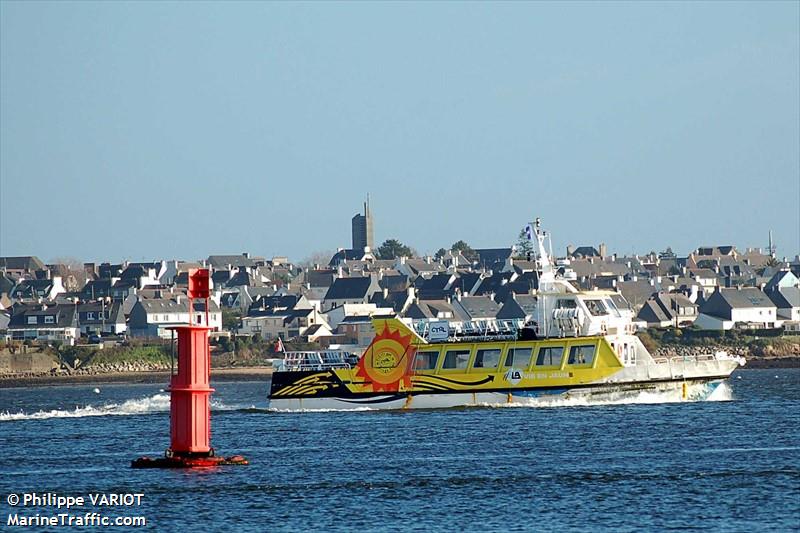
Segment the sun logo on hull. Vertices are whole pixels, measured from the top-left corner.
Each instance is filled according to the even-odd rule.
[[[412,335],[402,336],[400,331],[392,331],[388,325],[384,325],[384,329],[377,334],[356,366],[356,375],[361,378],[371,383],[373,391],[382,391],[395,392],[411,386],[411,362],[415,351],[411,344]]]

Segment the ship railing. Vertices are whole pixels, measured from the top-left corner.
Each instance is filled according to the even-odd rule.
[[[517,338],[519,330],[524,326],[524,321],[515,319],[478,319],[466,321],[448,321],[448,337],[432,339],[430,333],[431,322],[425,321],[415,323],[413,327],[416,333],[421,337],[431,343],[440,343],[473,340],[505,340]]]
[[[677,365],[689,362],[694,363],[704,361],[713,361],[717,359],[714,355],[706,354],[699,355],[691,355],[667,357],[663,356],[653,358],[654,363],[659,364],[666,364]]]
[[[273,366],[276,371],[325,370],[338,368],[351,369],[358,361],[358,356],[346,351],[327,350],[325,351],[297,351],[285,352],[284,358],[276,361]]]

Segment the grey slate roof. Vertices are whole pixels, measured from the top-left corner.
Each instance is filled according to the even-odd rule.
[[[573,257],[599,257],[600,255],[598,251],[595,247],[591,246],[580,246],[575,249],[571,255]]]
[[[45,269],[45,265],[37,256],[20,256],[16,257],[0,257],[0,268],[5,268],[9,270],[25,270],[32,271]]]
[[[216,269],[220,269],[227,268],[229,264],[233,267],[254,267],[265,263],[264,258],[252,257],[247,257],[241,254],[235,254],[233,255],[210,255],[208,258],[208,263]]]
[[[406,313],[406,317],[418,319],[431,318],[437,318],[438,313],[450,313],[451,317],[456,320],[463,319],[450,303],[445,300],[419,300],[411,305]]]
[[[336,279],[327,292],[324,299],[326,300],[345,299],[358,299],[368,297],[367,293],[371,284],[371,277],[351,277],[349,278],[340,278]]]
[[[774,274],[767,283],[764,289],[765,292],[769,292],[777,288],[781,283],[787,276],[791,276],[788,281],[792,281],[796,278],[792,272],[788,270],[783,271],[779,271]]]
[[[306,274],[306,280],[310,285],[312,287],[329,287],[333,284],[335,271],[325,269],[327,270],[309,270]]]
[[[773,307],[772,302],[767,295],[757,288],[744,288],[740,289],[724,289],[720,290],[720,294],[727,303],[733,308]]]
[[[537,299],[533,296],[529,295],[520,295],[515,297],[508,297],[497,314],[497,319],[523,319],[529,316],[533,316],[535,312]]]
[[[52,280],[45,279],[41,280],[21,280],[12,291],[11,296],[17,298],[33,298],[46,295],[51,289],[53,285]]]
[[[510,248],[494,248],[476,249],[474,250],[478,256],[477,261],[480,265],[485,265],[488,269],[498,264],[504,264],[506,260],[512,255],[512,249]]]
[[[495,318],[500,309],[500,305],[492,299],[485,296],[474,296],[472,297],[463,297],[453,304],[456,309],[460,306],[469,315],[464,319],[474,319]]]
[[[41,305],[30,306],[14,306],[8,329],[27,329],[41,327],[59,328],[70,327],[77,327],[77,316],[76,312],[77,306],[73,304],[48,306],[46,309]],[[53,316],[55,321],[51,324],[45,323],[44,316]],[[28,324],[28,317],[37,317],[37,324]]]
[[[400,274],[395,274],[387,275],[385,274],[379,281],[379,287],[394,291],[405,290],[409,285],[408,275]]]
[[[370,298],[369,303],[374,303],[377,307],[392,308],[397,313],[401,312],[409,297],[406,290],[401,290],[397,291],[389,291],[386,296],[381,292],[374,293]]]
[[[665,313],[664,309],[654,300],[650,298],[642,307],[637,315],[637,319],[642,320],[648,323],[665,322],[670,321],[673,319]]]
[[[779,290],[772,291],[768,294],[771,300],[777,308],[783,309],[800,307],[800,288],[796,287],[786,287]]]

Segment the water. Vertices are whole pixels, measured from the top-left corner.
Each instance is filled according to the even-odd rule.
[[[266,411],[266,383],[218,383],[214,401],[213,444],[224,454],[243,453],[252,465],[201,471],[131,470],[128,462],[139,455],[160,456],[168,443],[168,398],[158,385],[120,385],[60,387],[0,390],[0,440],[4,444],[0,462],[0,520],[15,509],[21,514],[56,514],[52,509],[9,507],[6,494],[38,491],[77,496],[98,492],[144,493],[140,508],[81,508],[79,514],[98,510],[105,515],[144,515],[150,529],[172,531],[195,529],[260,531],[318,530],[447,531],[551,531],[580,530],[635,531],[705,529],[721,531],[787,531],[800,529],[800,370],[739,370],[716,397],[717,401],[654,404],[647,396],[638,403],[513,408],[478,408],[433,411],[277,413]]]

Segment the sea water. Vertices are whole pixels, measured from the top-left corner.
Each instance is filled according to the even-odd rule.
[[[291,531],[301,530],[434,531],[635,531],[705,529],[720,531],[792,531],[800,527],[800,369],[740,371],[704,401],[682,401],[677,397],[654,397],[650,394],[595,402],[580,399],[508,409],[494,406],[450,410],[281,413],[268,410],[266,382],[215,383],[211,440],[220,454],[245,454],[252,464],[204,470],[130,470],[129,463],[140,455],[160,456],[169,443],[169,396],[160,385],[84,385],[0,390],[0,509],[4,527],[10,515],[58,514],[49,506],[9,504],[7,496],[36,493],[87,498],[87,504],[69,512],[146,517],[147,529],[169,531],[192,530]],[[141,494],[139,505],[97,507],[88,502],[89,495]]]

